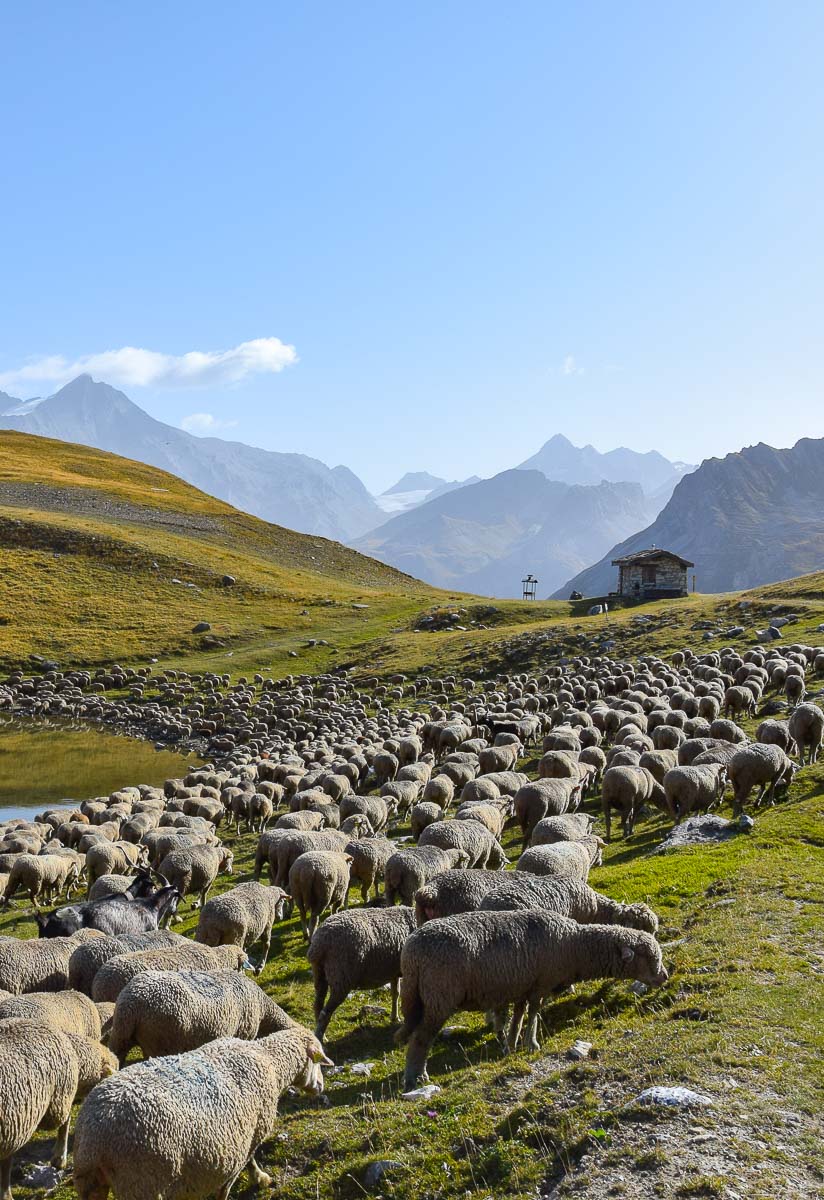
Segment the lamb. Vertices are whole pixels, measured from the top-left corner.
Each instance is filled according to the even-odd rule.
[[[726,782],[726,767],[722,764],[694,764],[690,766],[680,766],[668,772],[664,781],[664,788],[668,810],[674,822],[682,820],[693,811],[700,810],[707,811],[721,800]]]
[[[384,882],[386,904],[393,905],[399,897],[403,905],[411,906],[417,890],[435,874],[453,868],[468,866],[468,856],[465,851],[457,849],[442,849],[434,846],[418,847],[396,851],[387,859]]]
[[[233,945],[229,945],[211,948],[186,940],[181,944],[164,947],[127,952],[109,960],[97,971],[92,982],[91,995],[95,1002],[115,1002],[125,985],[139,973],[149,970],[169,970],[186,969],[213,970],[218,969],[243,970],[248,961],[244,949]]]
[[[158,949],[169,946],[190,944],[182,935],[166,931],[151,931],[147,932],[112,936],[97,936],[83,943],[78,942],[69,959],[68,968],[68,987],[90,996],[94,977],[98,970],[107,962],[117,956],[133,951],[147,949]]]
[[[260,940],[264,943],[261,958],[255,970],[259,976],[268,961],[273,924],[283,919],[292,904],[285,891],[275,887],[267,887],[256,882],[247,882],[209,900],[200,911],[195,941],[208,946],[234,944],[246,949]]]
[[[481,911],[510,911],[536,909],[558,913],[582,924],[620,925],[656,934],[658,927],[658,917],[646,904],[639,902],[626,904],[615,901],[599,893],[580,880],[567,877],[537,876],[516,872],[499,881],[496,887],[485,896],[477,907]]]
[[[79,1200],[101,1200],[111,1188],[118,1200],[201,1200],[217,1194],[224,1200],[241,1171],[248,1167],[257,1186],[269,1186],[272,1180],[259,1167],[254,1158],[259,1146],[272,1135],[280,1096],[291,1084],[316,1095],[324,1089],[320,1066],[331,1065],[317,1039],[298,1026],[253,1042],[225,1037],[182,1055],[152,1059],[135,1064],[100,1084],[87,1098],[77,1118],[74,1149],[74,1179]]]
[[[622,833],[625,838],[632,835],[639,810],[645,802],[650,801],[662,807],[666,801],[664,791],[650,771],[639,766],[613,766],[605,772],[602,785],[602,809],[606,830],[606,841],[611,841],[611,815],[614,808],[620,815]]]
[[[117,999],[108,1044],[122,1066],[132,1046],[139,1046],[145,1058],[184,1053],[218,1038],[230,1037],[251,1040],[292,1027],[295,1023],[255,982],[236,972],[223,970],[190,970],[174,971],[150,970],[137,975],[123,988]]]
[[[80,1065],[73,1041],[65,1034],[38,1021],[15,1019],[3,1021],[0,1027],[0,1194],[4,1200],[11,1200],[11,1174],[14,1154],[28,1143],[40,1126],[57,1130],[51,1164],[60,1169],[66,1167],[71,1110],[80,1085]]]
[[[824,710],[809,701],[798,705],[791,714],[788,724],[790,733],[797,747],[799,760],[802,765],[806,762],[812,764],[816,762],[824,740]]]
[[[191,846],[168,852],[160,864],[159,872],[179,893],[181,897],[193,892],[196,896],[195,908],[203,907],[209,891],[218,873],[232,873],[233,865],[233,853],[223,846]]]
[[[372,839],[356,840],[348,843],[344,850],[351,859],[349,870],[350,880],[350,893],[348,891],[344,907],[348,906],[352,886],[358,881],[360,885],[363,904],[368,903],[370,889],[374,888],[375,900],[379,895],[379,886],[384,877],[387,860],[399,849],[396,843],[387,838],[377,837]]]
[[[349,866],[352,857],[338,851],[308,851],[297,858],[290,869],[289,878],[289,892],[298,909],[304,941],[310,942],[318,926],[321,916],[328,909],[335,913],[344,905],[350,882]]]
[[[48,991],[60,991],[69,986],[69,963],[73,952],[87,940],[102,937],[98,931],[82,930],[69,937],[46,939],[12,939],[0,943],[0,989],[15,995],[31,992]]]
[[[70,893],[78,878],[80,871],[77,859],[59,854],[39,854],[21,853],[16,858],[11,868],[2,901],[3,906],[8,906],[13,896],[20,890],[27,891],[35,908],[39,908],[39,899],[42,895],[48,904],[53,902],[56,896],[65,890]]]
[[[101,1025],[100,1016],[96,1007],[89,997],[76,990],[63,990],[59,992],[35,992],[9,997],[0,1001],[0,1021],[15,1018],[41,1022],[64,1033],[79,1033],[94,1041],[99,1041],[101,1036]]]
[[[551,844],[562,841],[577,841],[589,834],[593,823],[593,818],[587,814],[582,813],[568,814],[544,818],[536,824],[531,837],[531,845]]]
[[[405,1088],[412,1089],[425,1074],[428,1049],[447,1019],[457,1010],[494,1011],[499,1015],[510,1003],[515,1005],[507,1041],[509,1048],[515,1050],[528,1004],[528,1048],[538,1050],[537,1025],[541,1002],[559,989],[584,979],[631,978],[656,987],[668,979],[657,941],[647,932],[598,924],[583,926],[563,916],[532,910],[521,912],[486,912],[466,913],[426,923],[409,936],[401,954],[401,999],[404,1021],[395,1038],[398,1043],[408,1042],[405,1076]]]
[[[398,1018],[398,985],[401,952],[406,939],[416,926],[413,909],[403,906],[387,908],[360,909],[336,914],[328,918],[315,934],[307,952],[314,977],[316,1036],[323,1041],[331,1017],[354,989],[370,990],[390,984],[392,1002],[390,1019],[394,1023]]]
[[[516,865],[516,870],[529,872],[538,875],[547,875],[577,878],[586,881],[591,867],[601,865],[603,840],[593,835],[589,835],[575,842],[561,842],[554,844],[531,847],[522,854]]]
[[[523,848],[528,846],[534,827],[540,819],[548,816],[561,815],[577,804],[580,794],[580,784],[570,779],[544,779],[523,785],[516,792],[514,798],[514,815],[521,828]]]
[[[773,804],[779,787],[784,793],[789,786],[798,768],[779,746],[755,743],[739,749],[729,762],[728,775],[733,787],[733,803],[734,815],[740,814],[746,804],[753,787],[759,786],[756,805],[760,805],[766,794],[769,803]]]
[[[418,843],[419,847],[434,846],[443,849],[459,849],[466,853],[469,867],[488,867],[492,869],[504,869],[508,861],[505,851],[490,831],[483,825],[475,821],[462,821],[452,820],[430,825],[422,834]]]

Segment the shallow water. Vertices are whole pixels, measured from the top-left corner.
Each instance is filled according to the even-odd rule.
[[[181,754],[167,750],[156,751],[150,742],[117,734],[88,725],[51,722],[24,721],[6,718],[0,725],[0,820],[18,816],[32,817],[35,811],[64,804],[69,807],[86,798],[107,795],[118,788],[141,783],[159,785],[167,778],[183,775],[200,760],[193,754]]]

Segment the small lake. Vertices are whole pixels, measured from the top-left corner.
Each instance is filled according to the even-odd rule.
[[[156,749],[146,740],[120,735],[89,725],[52,722],[25,721],[7,717],[0,721],[0,820],[21,816],[29,817],[47,807],[68,806],[90,797],[106,796],[120,787],[142,783],[159,786],[166,778],[184,775],[201,761],[196,755]]]

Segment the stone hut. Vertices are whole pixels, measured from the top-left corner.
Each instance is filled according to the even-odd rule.
[[[612,560],[612,565],[619,567],[617,594],[628,599],[636,598],[650,600],[687,596],[688,591],[687,570],[693,567],[694,563],[672,552],[654,547]]]

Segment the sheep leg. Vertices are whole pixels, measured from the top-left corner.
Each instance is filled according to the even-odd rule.
[[[267,963],[270,951],[272,928],[270,925],[265,934],[265,938],[263,946],[261,958],[256,973],[261,974]]]
[[[0,1200],[12,1200],[11,1183],[11,1175],[13,1155],[11,1155],[0,1162]]]
[[[430,1020],[428,1023],[425,1017],[411,1035],[408,1046],[404,1079],[404,1085],[407,1090],[413,1089],[419,1081],[424,1082],[429,1078],[426,1069],[426,1062],[429,1050],[440,1030],[444,1021]]]
[[[391,1010],[390,1019],[393,1024],[397,1023],[399,1019],[399,1013],[398,1009],[399,999],[399,978],[395,977],[390,982]]]
[[[529,1050],[536,1051],[540,1049],[537,1034],[538,1023],[540,1012],[540,999],[529,1001],[528,1014],[528,1020],[526,1038],[526,1045]]]
[[[68,1153],[68,1142],[70,1118],[69,1116],[64,1123],[59,1127],[55,1140],[54,1148],[51,1160],[51,1165],[62,1170],[66,1168]]]
[[[522,1001],[515,1004],[513,1008],[513,1012],[509,1028],[506,1045],[506,1049],[507,1053],[513,1053],[516,1049],[520,1037],[523,1024],[526,1007],[526,1002]]]
[[[254,1184],[260,1187],[270,1187],[272,1183],[272,1177],[262,1170],[255,1160],[255,1155],[259,1150],[259,1146],[251,1156],[247,1165],[252,1177]]]

